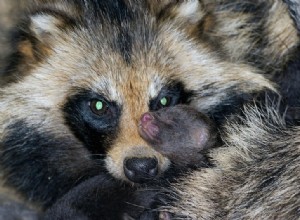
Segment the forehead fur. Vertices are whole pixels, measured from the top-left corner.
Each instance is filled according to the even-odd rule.
[[[196,42],[170,20],[161,22],[148,12],[143,4],[131,1],[84,1],[78,0],[78,6],[75,15],[70,15],[70,11],[66,10],[67,6],[57,6],[57,3],[47,9],[41,9],[42,12],[36,12],[34,16],[36,24],[40,25],[50,31],[62,16],[61,14],[66,13],[68,18],[72,17],[72,28],[58,27],[59,33],[50,36],[51,53],[31,69],[30,74],[19,83],[12,86],[12,91],[17,90],[19,95],[38,104],[45,104],[50,107],[63,105],[65,99],[82,88],[89,89],[121,104],[130,100],[130,105],[146,106],[149,99],[155,97],[163,85],[174,79],[181,81],[188,90],[197,91],[199,106],[200,110],[206,110],[227,96],[227,91],[232,92],[240,91],[247,92],[258,91],[265,87],[272,88],[269,82],[254,70],[244,65],[234,64],[221,60],[217,54],[213,52],[208,44]],[[55,16],[46,21],[48,14],[53,15],[53,8],[58,11]],[[72,4],[68,1],[62,1],[63,5]],[[36,99],[24,96],[31,96],[35,93]],[[56,21],[53,27],[51,21]]]

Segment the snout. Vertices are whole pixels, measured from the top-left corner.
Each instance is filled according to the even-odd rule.
[[[145,144],[133,145],[121,145],[110,150],[106,159],[106,168],[115,178],[124,180],[125,181],[133,183],[143,183],[150,182],[157,178],[165,172],[170,166],[170,160],[149,146]]]
[[[132,158],[126,158],[123,165],[124,171],[125,176],[131,181],[137,183],[142,183],[150,181],[155,178],[158,174],[158,160],[155,158],[141,157],[143,158],[134,157]]]

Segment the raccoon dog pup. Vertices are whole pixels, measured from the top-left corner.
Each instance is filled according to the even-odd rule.
[[[163,155],[169,158],[173,163],[182,168],[193,166],[196,167],[208,165],[207,159],[205,156],[205,152],[212,147],[216,146],[217,134],[215,127],[210,119],[190,106],[176,105],[177,106],[165,108],[154,112],[148,112],[143,114],[140,120],[139,127],[139,133],[152,147]]]

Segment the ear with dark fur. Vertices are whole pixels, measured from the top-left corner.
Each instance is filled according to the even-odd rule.
[[[62,29],[66,26],[66,18],[59,14],[55,12],[55,13],[40,12],[30,16],[30,21],[29,28],[33,36],[40,42],[45,44],[49,43],[50,40],[51,42],[51,37],[55,37],[61,30]]]
[[[27,31],[28,29],[27,35],[24,39],[19,42],[19,46],[18,48],[20,52],[28,58],[35,59],[40,59],[51,51],[51,48],[55,42],[55,41],[63,31],[75,23],[69,16],[60,11],[48,10],[44,10],[38,11],[30,15],[27,25]]]
[[[167,19],[165,18],[176,19],[177,21],[184,22],[188,22],[192,24],[198,23],[203,17],[205,14],[203,7],[199,0],[176,1],[174,0],[148,0],[148,3],[152,12],[156,14],[159,18],[162,18]]]
[[[1,68],[0,73],[3,77],[1,84],[12,82],[27,74],[30,69],[37,63],[41,61],[51,53],[51,49],[60,35],[69,28],[73,27],[75,23],[74,19],[71,18],[67,12],[65,13],[61,10],[43,8],[28,15],[26,19],[24,19],[11,35],[12,54],[7,59],[6,66]]]
[[[199,30],[199,25],[201,25],[203,33],[208,26],[210,26],[212,20],[211,17],[212,15],[208,13],[205,9],[203,4],[198,0],[186,0],[181,1],[173,0],[148,0],[148,4],[151,12],[161,21],[165,21],[166,22],[170,21],[172,22],[176,22],[178,26],[184,29],[193,34],[195,31]]]

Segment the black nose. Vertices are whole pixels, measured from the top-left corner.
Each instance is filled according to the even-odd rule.
[[[156,158],[130,158],[124,160],[124,172],[127,178],[131,181],[136,183],[140,183],[147,182],[151,180],[157,176],[158,172],[158,162]]]

